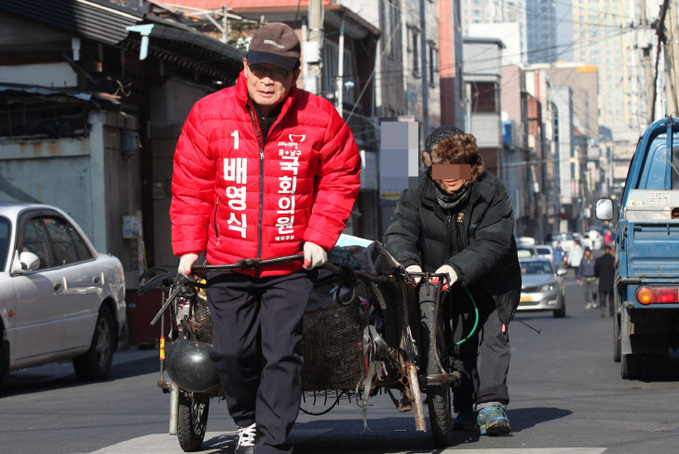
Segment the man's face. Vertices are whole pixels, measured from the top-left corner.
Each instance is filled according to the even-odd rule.
[[[261,114],[266,116],[272,112],[285,98],[297,80],[300,73],[299,69],[295,71],[286,71],[274,65],[267,63],[261,63],[248,65],[247,58],[243,58],[244,70],[247,81],[247,87],[249,96],[259,108]]]

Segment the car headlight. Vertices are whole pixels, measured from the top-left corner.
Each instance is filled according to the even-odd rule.
[[[546,285],[542,285],[539,289],[539,292],[550,292],[554,290],[554,284],[544,284]]]

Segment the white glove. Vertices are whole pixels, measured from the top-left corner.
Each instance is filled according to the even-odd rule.
[[[306,241],[303,248],[304,258],[304,262],[303,267],[308,270],[311,270],[317,267],[321,266],[327,262],[327,255],[326,251],[316,244],[312,242]]]
[[[452,287],[453,284],[457,281],[458,277],[455,271],[451,266],[446,264],[438,268],[435,273],[438,274],[447,274],[449,279],[448,286]]]
[[[421,273],[422,271],[421,267],[418,265],[411,265],[407,267],[406,268],[406,272],[411,273]],[[412,278],[414,279],[416,285],[420,283],[421,278],[420,276],[416,276]]]
[[[186,276],[190,275],[192,267],[198,259],[198,254],[189,253],[184,255],[181,257],[178,269],[179,274]]]

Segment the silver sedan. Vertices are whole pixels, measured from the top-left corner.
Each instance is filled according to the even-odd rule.
[[[125,297],[125,283],[122,265],[116,257],[97,252],[82,230],[67,214],[55,207],[44,205],[0,202],[0,337],[2,344],[0,351],[0,380],[9,371],[71,358],[78,378],[85,380],[101,380],[107,377],[118,339],[126,324]]]
[[[522,288],[520,302],[517,310],[522,311],[552,311],[556,318],[564,317],[566,312],[565,289],[563,282],[563,277],[568,271],[562,268],[556,269],[548,259],[538,258],[519,259],[522,272]]]

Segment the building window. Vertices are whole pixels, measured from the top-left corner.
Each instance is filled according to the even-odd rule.
[[[385,34],[382,40],[386,55],[396,58],[400,54],[401,44],[401,38],[400,11],[396,0],[383,0],[383,9],[382,9]]]
[[[418,30],[414,28],[410,28],[410,33],[411,37],[410,41],[411,53],[411,59],[412,71],[414,76],[419,77],[420,73],[420,67],[419,44],[419,39],[420,35]]]
[[[429,57],[428,64],[429,70],[429,84],[435,84],[437,79],[437,75],[439,71],[439,67],[438,50],[435,46],[433,42],[428,42]]]
[[[498,112],[497,93],[495,84],[491,82],[475,82],[471,84],[471,89],[472,103],[471,108],[472,112],[484,112],[489,113],[494,112]]]

